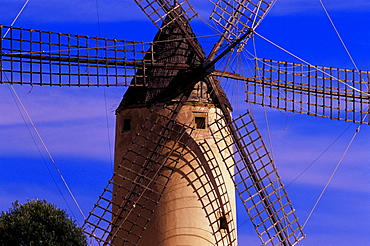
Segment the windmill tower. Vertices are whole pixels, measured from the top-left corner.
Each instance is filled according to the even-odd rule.
[[[178,70],[166,71],[160,68],[150,68],[146,71],[147,77],[147,88],[133,87],[126,92],[117,111],[116,123],[115,177],[114,182],[117,195],[113,199],[113,221],[122,219],[114,216],[127,217],[126,224],[121,227],[113,240],[113,245],[121,245],[126,241],[135,242],[142,229],[146,229],[137,245],[213,245],[221,241],[229,245],[236,245],[236,225],[234,216],[236,211],[234,186],[225,167],[212,166],[202,153],[198,143],[206,140],[212,149],[217,151],[209,127],[209,123],[218,120],[220,114],[219,103],[205,81],[200,81],[190,87],[191,91],[186,102],[177,113],[174,121],[169,121],[168,115],[175,110],[182,96],[183,88],[192,82],[190,76],[186,76],[187,70]],[[199,66],[201,61],[196,60],[195,51],[189,47],[181,30],[173,23],[160,31],[154,41],[153,51],[156,55],[155,60],[160,63],[186,64],[192,67]],[[155,211],[148,223],[143,219],[151,214],[150,210]],[[151,173],[141,178],[138,174],[144,173],[141,169]],[[210,206],[218,206],[217,211],[210,212]],[[217,231],[219,235],[216,241],[212,235]],[[187,25],[188,33],[192,33],[191,28]],[[156,147],[156,141],[163,143]],[[149,163],[155,158],[157,163]],[[218,222],[210,226],[210,221]],[[155,148],[155,153],[149,153]],[[232,107],[227,103],[228,109]],[[196,46],[201,49],[200,44]]]
[[[85,226],[93,226],[93,231],[87,233],[107,244],[118,245],[236,245],[236,221],[235,186],[240,185],[239,195],[248,208],[252,219],[261,229],[259,235],[262,239],[278,245],[294,245],[303,237],[298,221],[272,161],[251,118],[248,113],[234,121],[231,118],[231,106],[216,78],[210,75],[214,70],[214,63],[221,57],[216,57],[213,61],[203,60],[205,56],[179,5],[174,5],[173,10],[164,21],[143,61],[150,61],[146,68],[138,69],[131,83],[136,86],[128,89],[117,111],[116,126],[115,171],[113,177],[88,218]],[[246,32],[243,37],[234,42],[221,56],[230,51],[244,39],[251,32]],[[105,215],[110,214],[112,220],[108,222]]]
[[[211,18],[223,29],[224,33],[207,58],[187,22],[196,15],[187,1],[179,1],[174,5],[169,1],[135,1],[155,24],[163,23],[153,43],[131,42],[14,28],[10,28],[10,36],[1,40],[1,82],[19,84],[69,86],[130,86],[117,111],[117,134],[115,164],[115,172],[85,223],[85,231],[100,243],[106,245],[141,245],[156,244],[171,245],[180,243],[207,245],[236,245],[235,212],[234,192],[238,194],[263,244],[276,245],[295,245],[303,236],[303,232],[271,158],[249,113],[233,119],[230,115],[231,107],[215,76],[244,81],[247,86],[248,102],[294,112],[367,124],[364,116],[368,115],[369,96],[364,91],[368,83],[368,73],[267,60],[257,59],[263,66],[256,67],[262,72],[252,78],[244,77],[237,74],[214,70],[213,66],[226,54],[242,47],[270,7],[272,1],[217,1]],[[1,34],[9,28],[1,27]]]

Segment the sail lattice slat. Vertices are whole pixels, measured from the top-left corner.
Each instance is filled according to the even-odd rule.
[[[184,22],[184,20],[191,20],[197,15],[193,8],[187,0],[177,1],[175,5],[173,0],[134,0],[137,4],[153,23],[157,28],[162,29],[164,28],[173,22],[176,21]]]
[[[287,194],[276,170],[276,168],[263,142],[257,127],[248,112],[246,114],[233,120],[232,124],[235,129],[242,147],[246,151],[248,156],[246,160],[241,153],[231,142],[227,143],[225,139],[231,138],[231,134],[226,130],[227,126],[220,120],[213,123],[217,125],[217,130],[212,133],[218,146],[224,146],[219,148],[224,163],[234,163],[227,168],[235,183],[237,191],[243,203],[260,238],[264,245],[296,245],[303,237],[303,232]],[[230,171],[235,169],[235,172]]]
[[[235,40],[241,36],[247,30],[253,28],[258,25],[260,21],[261,21],[271,5],[272,0],[218,0],[216,3],[210,18],[215,21],[218,25],[222,27],[221,31],[225,31],[225,37],[230,41]]]
[[[259,65],[256,69],[256,80],[250,80],[246,81],[247,87],[247,101],[256,104],[298,113],[365,124],[370,124],[369,117],[365,116],[369,114],[370,96],[370,72],[318,66],[314,66],[270,60],[262,59],[258,59]]]
[[[153,112],[149,114],[141,129],[133,140],[120,164],[115,169],[114,175],[85,222],[84,229],[86,233],[100,242],[110,245],[136,245],[141,237],[170,179],[172,172],[163,172],[164,165],[170,163],[174,168],[178,162],[178,159],[174,159],[170,156],[181,156],[184,150],[186,143],[181,144],[180,139],[184,136],[185,132],[191,134],[192,129],[170,119],[170,115],[173,114],[172,109],[167,109],[160,112]]]
[[[0,83],[40,85],[75,86],[126,86],[133,85],[142,86],[145,81],[145,73],[141,77],[140,82],[136,84],[135,70],[142,69],[145,71],[147,65],[153,64],[152,55],[150,51],[151,43],[136,42],[58,33],[11,27],[0,26],[0,34],[3,35],[8,32],[6,36],[1,39],[0,48],[0,64],[1,68]]]

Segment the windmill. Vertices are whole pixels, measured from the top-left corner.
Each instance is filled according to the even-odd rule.
[[[32,54],[34,49],[38,50],[34,55],[17,54],[17,52],[3,52],[3,62],[9,62],[10,66],[15,65],[8,70],[6,70],[3,64],[3,70],[9,73],[13,76],[11,80],[14,83],[18,79],[20,83],[44,84],[54,84],[56,80],[56,85],[61,85],[59,79],[65,77],[72,78],[69,80],[65,80],[72,85],[83,85],[81,80],[73,80],[73,76],[78,77],[94,78],[94,75],[107,77],[108,85],[116,85],[121,83],[116,78],[129,78],[126,82],[134,84],[137,83],[138,87],[146,84],[146,79],[150,80],[146,74],[145,76],[145,71],[150,71],[150,66],[163,66],[163,64],[154,64],[156,63],[155,59],[152,60],[149,58],[154,57],[155,51],[151,49],[152,45],[148,44],[130,43],[133,48],[137,48],[138,45],[147,46],[138,50],[130,49],[126,47],[118,51],[116,51],[116,46],[127,45],[127,43],[114,44],[115,40],[106,40],[103,42],[112,42],[104,46],[103,50],[95,49],[94,46],[87,48],[96,52],[96,56],[87,54],[80,53],[82,49],[79,45],[78,41],[80,37],[74,37],[72,40],[70,37],[62,36],[58,34],[38,32],[37,31],[19,30],[25,37],[31,32],[35,34],[31,40],[18,40],[16,32],[20,29],[13,28],[14,36],[9,38],[9,44],[5,39],[3,47],[10,47],[11,51],[18,50],[23,51],[29,48]],[[206,71],[213,66],[211,66],[198,57],[198,64],[192,64],[199,66],[194,66],[189,69],[184,63],[182,67],[177,64],[169,64],[167,61],[166,68],[170,71],[185,71],[190,70],[190,73],[186,77],[190,84],[204,79],[211,72],[218,76],[232,76],[237,79],[246,80],[248,84],[251,88],[255,88],[262,87],[264,92],[262,95],[258,95],[257,90],[249,89],[251,90],[247,90],[257,96],[249,100],[260,100],[252,102],[265,105],[275,99],[278,102],[282,101],[283,103],[279,104],[278,108],[286,110],[297,111],[303,107],[294,108],[295,103],[300,103],[308,105],[319,110],[313,111],[316,115],[324,114],[326,110],[320,112],[317,101],[312,102],[306,101],[295,101],[291,109],[289,106],[292,99],[286,100],[288,98],[280,98],[279,94],[268,94],[268,92],[280,85],[285,83],[285,87],[282,85],[284,93],[300,93],[302,90],[301,97],[307,96],[309,98],[315,97],[320,98],[318,94],[322,93],[325,100],[322,101],[339,100],[337,99],[345,94],[344,102],[346,103],[346,98],[350,96],[359,100],[357,103],[352,101],[353,105],[364,105],[364,110],[357,111],[357,109],[344,107],[340,109],[337,106],[337,112],[341,112],[342,109],[345,112],[353,112],[354,117],[352,119],[349,113],[342,117],[341,113],[331,114],[332,111],[329,103],[328,105],[322,105],[324,109],[328,109],[329,115],[324,115],[322,116],[333,118],[340,118],[346,120],[351,120],[356,121],[356,114],[366,114],[366,104],[368,104],[368,97],[363,97],[360,95],[353,95],[357,92],[353,91],[349,92],[345,91],[344,94],[340,92],[336,92],[330,89],[326,95],[325,91],[325,86],[321,88],[314,88],[314,85],[310,85],[306,88],[301,84],[287,83],[287,79],[290,75],[293,78],[301,76],[295,71],[283,70],[271,71],[271,69],[262,68],[263,74],[261,78],[252,78],[254,79],[245,78],[235,75],[224,74],[219,71]],[[183,10],[179,12],[175,11],[171,13],[171,10],[176,9],[171,3],[164,3],[161,6],[166,14],[161,13],[154,11],[154,15],[158,13],[158,16],[165,16],[169,19],[163,19],[164,22],[169,24],[161,27],[163,29],[172,25],[176,25],[177,28],[182,26],[177,22],[183,23],[182,14],[180,13],[189,14],[188,8],[185,1],[185,3],[181,3]],[[180,102],[176,108],[164,108],[162,113],[154,112],[155,115],[154,119],[162,119],[170,124],[164,124],[162,121],[161,125],[168,125],[169,127],[167,130],[171,132],[171,134],[184,134],[184,128],[187,132],[192,130],[188,126],[182,125],[180,131],[177,123],[170,127],[174,119],[172,118],[176,113],[177,107],[182,107]],[[225,129],[225,125],[236,128],[241,124],[228,118],[227,110],[221,108],[221,113],[218,112],[220,119],[215,121],[217,126],[216,131],[222,132],[222,129]],[[44,54],[36,54],[40,50],[48,50],[43,47],[55,45],[62,46],[68,49],[67,54],[63,52],[63,48],[58,47],[58,50],[62,52],[56,55],[50,54],[42,55]],[[137,69],[142,73],[130,74],[116,74],[115,71],[117,67],[121,66],[126,69],[127,65]],[[205,81],[206,84],[211,87],[214,94],[213,97],[217,98],[217,100],[221,100],[222,94],[217,95],[217,92],[223,92],[217,88],[217,81]],[[279,244],[285,236],[280,233],[276,233],[270,238],[263,240],[267,241],[272,240],[273,243]],[[118,53],[121,59],[112,59],[108,62],[99,60],[103,57],[106,58],[107,54],[114,54]],[[267,228],[269,228],[278,232],[280,231],[278,227],[268,226],[260,234],[261,238],[264,238],[263,234],[269,234]],[[215,224],[218,226],[221,220],[226,219],[224,214],[218,215],[213,218]],[[150,3],[148,6],[143,3],[138,4],[145,9],[149,9],[153,6],[157,10],[158,8],[155,1],[155,3]],[[141,57],[137,59],[133,56],[130,57],[130,54],[137,55],[141,53],[147,58],[145,62],[143,62]],[[29,68],[26,66],[20,66],[19,70],[16,69],[17,64],[30,64],[28,63],[37,64],[41,66],[36,65]],[[267,217],[271,217],[272,222],[270,221],[271,225],[275,225],[273,212],[267,211]],[[318,78],[325,81],[324,75],[322,76],[316,74],[308,77],[309,78]],[[156,148],[165,148],[167,145],[161,145],[152,148],[155,154],[158,154]],[[339,74],[346,74],[350,73],[349,71],[335,70],[333,71]],[[156,137],[163,138],[168,138],[168,133],[161,133]],[[223,2],[219,2],[218,9],[226,10],[227,6],[221,6]],[[44,74],[48,76],[40,76],[37,80],[32,74]],[[112,225],[108,225],[105,231],[111,233],[112,229]],[[242,162],[245,153],[240,153],[238,154],[233,154],[233,156],[241,156]],[[286,66],[290,64],[276,62],[277,66]],[[254,171],[248,171],[253,182],[254,179],[253,175]],[[116,80],[111,84],[110,84],[109,76],[113,77]],[[238,44],[235,37],[228,42]],[[95,82],[91,81],[89,85],[92,86],[99,80],[95,80]],[[108,209],[103,209],[104,212],[112,211],[112,207]],[[236,136],[230,136],[222,139],[230,138],[235,140]],[[127,55],[126,60],[122,59],[122,54]],[[181,30],[185,33],[191,35],[188,30]],[[101,73],[101,69],[96,69],[99,67],[106,71],[101,74],[97,73]],[[273,100],[262,100],[260,99],[265,97]],[[123,123],[128,123],[128,119],[123,119]],[[328,75],[327,79],[331,82],[332,78]],[[229,125],[232,121],[236,125],[231,126]],[[225,132],[233,133],[235,129]],[[274,242],[272,238],[279,240],[279,242]],[[248,37],[248,27],[245,33]],[[41,40],[39,39],[45,38],[50,41]],[[115,47],[113,50],[105,47],[111,47]],[[154,121],[150,116],[148,121]],[[193,48],[196,51],[200,49],[197,47]],[[154,16],[150,13],[147,13],[150,17]],[[215,14],[219,13],[216,6],[216,10]],[[161,102],[154,101],[155,105]],[[103,216],[101,216],[102,220],[107,219]],[[296,63],[291,67],[296,68]],[[60,44],[57,40],[63,40]],[[191,46],[197,45],[193,43],[189,45]],[[269,104],[273,107],[277,104]],[[202,118],[202,115],[198,115],[198,118]],[[242,150],[246,148],[238,146]],[[69,67],[65,70],[63,71],[64,67]],[[89,69],[80,69],[81,67],[87,68]],[[82,71],[88,71],[88,73],[80,72]],[[191,19],[191,16],[188,16],[187,19]],[[226,158],[229,155],[222,155]],[[188,90],[188,94],[193,92]],[[257,190],[262,190],[260,186]],[[225,104],[220,103],[221,107]],[[270,61],[269,61],[271,64],[276,64]],[[177,65],[175,66],[171,68],[171,65]],[[153,21],[157,23],[157,19]],[[262,64],[266,64],[265,60]],[[56,68],[58,70],[51,71]],[[284,80],[280,78],[284,76]],[[359,83],[360,87],[363,83]],[[295,232],[295,228],[291,231]],[[225,239],[229,241],[233,239]],[[243,180],[246,177],[242,176]],[[106,197],[102,196],[103,200]],[[146,129],[151,130],[155,128]],[[112,183],[117,182],[113,180]],[[230,32],[234,33],[236,32],[232,31]],[[80,43],[86,43],[81,41]],[[71,42],[77,42],[72,44]],[[320,68],[322,71],[324,68]],[[178,139],[182,139],[179,136]],[[150,161],[154,161],[151,158]],[[209,216],[210,219],[213,216]],[[203,152],[206,153],[205,149]],[[317,69],[315,71],[317,74]],[[270,206],[262,205],[268,207]]]

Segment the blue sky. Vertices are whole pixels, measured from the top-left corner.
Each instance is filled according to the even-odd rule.
[[[114,112],[124,92],[121,88],[71,88],[14,86],[58,166],[71,188],[86,215],[97,200],[111,175],[114,140]],[[344,122],[294,114],[266,108],[270,126],[273,154],[280,174],[302,224],[303,223],[353,135],[358,125]],[[327,190],[304,229],[307,237],[298,245],[368,245],[370,241],[370,191],[369,187],[370,127],[363,125]],[[0,210],[6,210],[14,200],[24,201],[37,197],[55,203],[82,223],[82,217],[74,205],[46,153],[37,139],[35,144],[31,136],[36,137],[32,129],[30,134],[14,101],[8,85],[0,85]],[[151,41],[156,30],[132,1],[116,1],[100,0],[96,1],[76,0],[72,2],[52,0],[30,0],[29,4],[14,26],[85,35],[141,41]],[[353,69],[352,65],[323,11],[318,0],[279,0],[257,30],[262,35],[313,64]],[[325,4],[360,70],[370,70],[370,33],[368,29],[370,22],[370,3],[366,0],[342,1],[325,0]],[[263,109],[257,106],[243,105],[241,92],[244,88],[241,83],[226,84],[225,88],[234,106],[236,113],[252,108],[261,131],[268,143]],[[9,25],[23,4],[24,0],[1,0],[0,24]],[[239,211],[239,245],[260,245],[249,222],[244,223],[244,211]],[[256,39],[258,56],[285,61],[294,59],[261,40]],[[193,1],[197,11],[207,20],[210,5],[208,1]],[[193,27],[199,35],[214,33],[196,20]],[[210,46],[215,39],[200,39],[204,47]],[[312,167],[288,186],[301,172],[314,162]],[[243,70],[249,71],[246,65]],[[66,203],[60,193],[65,197]],[[330,146],[329,150],[322,154]]]

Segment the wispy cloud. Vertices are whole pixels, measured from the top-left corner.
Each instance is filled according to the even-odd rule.
[[[85,0],[71,1],[45,0],[35,0],[29,2],[29,3],[22,13],[21,20],[26,20],[34,22],[53,23],[63,22],[74,23],[72,22],[87,23],[91,22],[95,23],[99,21],[106,22],[130,20],[147,19],[133,1],[110,1],[106,0],[94,1]],[[0,7],[3,13],[0,19],[4,21],[9,21],[14,18],[24,3],[24,0],[5,0],[0,2]]]
[[[74,219],[77,219],[80,226],[82,226],[84,220],[77,207],[69,195],[66,189],[60,181],[58,176],[54,177],[59,184],[59,188],[65,197],[62,197],[54,183],[50,182],[51,178],[49,175],[42,177],[38,177],[43,181],[39,183],[35,183],[29,182],[25,183],[21,182],[17,183],[8,183],[6,189],[0,189],[0,194],[1,198],[0,205],[0,211],[8,211],[14,201],[18,201],[22,204],[27,202],[29,200],[35,199],[46,200],[51,203],[56,204],[59,209],[67,210],[67,214]],[[86,217],[91,209],[97,198],[104,186],[98,187],[88,187],[83,183],[77,184],[72,182],[68,182],[69,186],[76,197],[79,205]],[[38,172],[34,171],[29,175],[38,176]],[[85,187],[85,191],[79,188],[81,186]],[[96,191],[87,193],[86,190],[93,191]],[[98,183],[101,184],[98,179]]]
[[[302,13],[311,14],[319,13],[323,11],[323,9],[319,1],[307,1],[286,0],[282,1],[277,1],[270,13],[272,15],[286,15]],[[355,0],[351,1],[343,0],[337,0],[335,1],[323,1],[324,4],[328,11],[345,11],[366,12],[370,12],[370,2],[366,0]]]
[[[109,151],[107,145],[113,147],[115,118],[114,111],[117,106],[122,95],[119,89],[113,88],[114,91],[106,89],[107,94],[107,98],[104,98],[103,88],[96,90],[91,87],[89,91],[81,92],[76,95],[76,91],[72,88],[36,88],[31,93],[27,93],[28,88],[14,87],[19,91],[19,95],[32,120],[53,154],[62,155],[83,155],[88,156],[92,155],[99,158],[109,158]],[[34,155],[38,153],[37,149],[31,137],[32,135],[38,144],[39,148],[43,149],[25,114],[22,109],[19,111],[8,90],[1,90],[0,95],[3,103],[0,107],[0,114],[7,117],[0,117],[1,147],[2,156],[17,155],[21,149],[23,154],[29,154]],[[20,114],[24,115],[28,128],[26,126]],[[107,100],[107,110],[105,107],[105,100]],[[31,134],[27,131],[29,127]],[[110,145],[107,141],[111,141]],[[109,124],[107,127],[107,120]]]
[[[344,153],[348,144],[355,133],[358,125],[354,125],[348,129],[349,123],[309,116],[296,115],[286,116],[277,110],[267,109],[267,113],[270,124],[270,133],[271,139],[269,139],[264,121],[264,114],[261,108],[255,107],[254,113],[266,144],[269,148],[269,141],[272,141],[273,151],[277,168],[286,185],[295,180],[292,186],[299,185],[308,185],[319,189],[323,188],[341,157]],[[329,187],[345,191],[350,191],[369,194],[369,187],[364,188],[363,184],[367,179],[366,173],[369,173],[368,165],[370,157],[370,144],[367,138],[370,132],[369,126],[364,125],[346,154],[340,166]],[[307,167],[308,170],[301,174]]]

